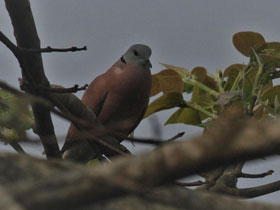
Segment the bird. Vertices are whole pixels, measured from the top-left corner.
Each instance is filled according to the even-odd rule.
[[[149,46],[142,44],[134,44],[104,73],[96,77],[87,88],[81,100],[83,103],[95,113],[97,118],[101,124],[105,127],[107,131],[116,136],[117,140],[120,142],[130,134],[135,129],[142,119],[148,106],[152,83],[152,79],[151,70],[152,66],[150,59],[152,52]],[[73,136],[77,136],[79,131],[72,123],[68,130],[65,143],[62,149],[64,159],[68,159],[80,162],[86,162],[93,157],[89,154],[92,153],[91,142],[83,141],[84,142],[79,141],[79,149],[73,147],[75,144],[69,146],[69,141]],[[77,149],[80,157],[73,157],[71,153],[71,149],[76,153],[74,156],[78,156],[77,155]],[[109,153],[103,155],[112,156]]]

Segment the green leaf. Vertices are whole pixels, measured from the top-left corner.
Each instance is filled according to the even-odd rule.
[[[215,104],[211,96],[207,94],[203,94],[205,95],[201,95],[200,94],[199,99],[197,104],[206,109],[211,108],[209,109],[213,108],[214,104]]]
[[[258,53],[262,53],[267,55],[276,56],[280,56],[280,42],[266,42],[263,46],[263,47],[259,49]]]
[[[192,96],[192,100],[194,103],[198,103],[199,102],[200,92],[201,92],[198,86],[196,84],[193,88]]]
[[[15,97],[15,96],[6,91],[2,89],[0,89],[0,98],[5,99],[3,100],[8,100],[14,97]]]
[[[275,86],[267,91],[262,95],[261,99],[264,101],[268,100],[268,104],[271,105],[275,104],[275,100],[276,96],[279,101],[280,97],[280,85],[276,85],[278,86]]]
[[[280,56],[276,56],[264,54],[259,54],[259,56],[261,60],[264,64],[270,64],[276,67],[280,67]]]
[[[214,90],[218,91],[218,85],[216,81],[211,77],[207,75],[207,71],[204,67],[198,66],[193,69],[191,73],[195,76],[195,80],[201,83]]]
[[[2,128],[1,135],[5,136],[5,143],[7,144],[13,141],[25,140],[24,139],[26,138],[26,134],[25,131],[23,131],[19,132],[18,130],[6,128]]]
[[[219,91],[218,85],[216,81],[214,79],[207,75],[203,82],[203,84],[210,88],[211,89],[217,91]]]
[[[199,116],[201,120],[202,121],[208,118],[210,117],[205,114],[201,112],[199,112]]]
[[[229,77],[232,71],[233,71],[235,72],[233,73],[238,72],[244,69],[245,67],[245,65],[243,64],[233,64],[229,66],[224,70],[223,76],[224,78]]]
[[[245,81],[243,87],[243,97],[246,102],[250,102],[251,100],[252,94],[253,84],[247,76],[245,79]]]
[[[246,32],[241,32],[234,34],[233,39],[233,43],[236,49],[242,54],[247,57],[249,57],[250,56],[252,52],[251,48],[253,48],[256,52],[265,44],[265,40],[263,36],[261,34],[254,32],[248,31],[244,31]]]
[[[280,42],[268,42],[260,49],[259,49],[258,53],[260,58],[263,63],[267,64],[271,64],[276,67],[280,67]]]
[[[144,116],[144,118],[145,118],[156,112],[160,112],[159,111],[172,108],[177,107],[185,102],[184,101],[182,94],[175,92],[171,92],[173,93],[168,93],[161,96],[151,103],[148,107]]]
[[[187,69],[183,67],[173,66],[175,65],[165,64],[161,63],[161,65],[162,65],[168,69],[172,70],[176,72],[181,76],[184,77],[190,75],[189,69],[188,71]]]
[[[156,75],[152,75],[152,85],[151,89],[150,96],[151,97],[159,93],[160,91],[161,93],[161,90],[159,80]]]
[[[195,77],[196,80],[200,82],[202,82],[206,79],[207,75],[207,70],[203,67],[197,66],[199,67],[195,67],[191,72]]]
[[[261,95],[262,95],[270,89],[273,88],[273,84],[272,80],[269,80],[267,83],[263,84],[262,90],[261,91]]]
[[[20,133],[31,128],[33,126],[34,122],[33,115],[28,106],[29,106],[29,101],[22,98],[19,98],[13,95],[5,93],[5,91],[0,91],[0,96],[5,104],[5,109],[0,110],[0,126],[4,128],[14,129]]]
[[[157,94],[162,91],[165,95],[165,93],[176,92],[182,93],[184,90],[184,84],[182,80],[180,75],[175,71],[169,69],[165,69],[158,73],[153,75],[152,78],[152,87],[151,91],[150,96],[153,96]]]
[[[190,108],[181,108],[179,109],[173,113],[165,123],[165,125],[170,124],[182,123],[192,125],[197,125],[201,124],[200,116],[199,115],[198,111],[196,111]]]
[[[184,90],[184,84],[179,74],[176,72],[172,70],[166,69],[168,70],[164,70],[157,74],[156,75],[157,79],[158,78],[160,86],[160,88],[164,94],[166,93],[175,92],[182,93]]]
[[[223,78],[227,78],[226,82],[224,86],[224,87],[226,91],[230,91],[233,87],[233,85],[235,86],[234,89],[236,89],[237,88],[241,78],[240,79],[240,75],[238,78],[239,73],[245,68],[245,65],[241,64],[233,64],[229,66],[225,69],[223,76]],[[236,82],[238,83],[235,83]]]
[[[191,93],[193,90],[193,85],[192,85],[185,83],[184,84],[184,92],[189,93]]]
[[[86,165],[89,167],[94,167],[100,164],[100,162],[96,157],[95,159],[89,160]]]

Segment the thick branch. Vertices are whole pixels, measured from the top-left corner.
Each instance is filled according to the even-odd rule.
[[[20,206],[11,196],[7,194],[5,188],[0,187],[0,194],[1,200],[0,205],[0,209],[13,210],[26,210]]]
[[[116,199],[109,199],[104,202],[100,202],[84,203],[67,208],[63,203],[56,203],[52,210],[60,209],[73,209],[77,210],[84,209],[90,210],[97,209],[120,209],[124,209],[132,206],[136,209],[173,209],[214,210],[219,210],[230,209],[234,210],[238,209],[255,210],[255,209],[262,210],[275,210],[280,207],[267,204],[252,202],[246,202],[232,198],[226,196],[201,192],[196,192],[176,187],[166,186],[161,188],[151,189],[142,194],[131,194],[127,196]],[[67,162],[68,161],[57,161],[53,160],[47,161],[42,160],[25,156],[21,156],[12,154],[6,154],[0,153],[0,166],[4,167],[7,169],[0,174],[0,180],[1,186],[0,190],[1,200],[0,205],[1,209],[9,209],[13,207],[16,209],[23,209],[24,206],[20,206],[21,203],[16,202],[13,197],[16,192],[8,193],[14,190],[17,192],[35,181],[46,179],[50,177],[59,177],[62,179],[65,174],[71,174],[72,171],[79,171],[83,172],[85,166],[80,165]],[[50,205],[42,206],[27,208],[36,210],[47,209],[51,209]],[[72,186],[73,182],[70,182],[65,185],[60,185],[63,187]],[[48,191],[56,186],[49,186],[43,190]],[[84,182],[79,183],[84,185],[86,188],[86,183]],[[11,178],[10,174],[17,174]],[[77,186],[75,192],[81,188]],[[65,195],[61,194],[60,197],[64,198]],[[44,197],[39,196],[39,199],[44,199]],[[44,192],[41,189],[39,193]],[[31,197],[33,196],[27,195],[25,195]]]
[[[19,1],[15,0],[5,0],[6,7],[9,13],[12,23],[18,47],[23,48],[40,49],[40,41],[38,36],[29,1],[27,0],[23,0]],[[39,104],[35,103],[32,106],[34,116],[36,124],[36,129],[37,133],[40,137],[46,153],[47,158],[61,158],[61,156],[56,138],[54,132],[54,128],[52,122],[50,113],[48,109]],[[17,56],[19,62],[22,70],[23,79],[28,81],[31,85],[37,83],[43,86],[49,87],[49,83],[44,73],[43,65],[42,61],[41,54],[27,54],[29,55]],[[31,91],[36,94],[36,88]]]
[[[197,192],[175,187],[168,186],[157,189],[153,189],[143,193],[133,193],[127,197],[121,197],[117,199],[112,199],[108,198],[105,202],[100,201],[83,203],[82,201],[74,206],[70,206],[67,208],[67,195],[61,194],[55,194],[59,195],[57,203],[48,203],[49,205],[27,208],[31,210],[34,209],[38,210],[51,208],[50,204],[52,205],[52,210],[61,209],[73,209],[77,210],[82,208],[89,209],[110,209],[110,205],[116,208],[122,209],[126,206],[137,205],[139,202],[146,205],[143,206],[153,207],[153,203],[180,209],[189,209],[202,210],[206,209],[211,210],[216,210],[233,209],[231,210],[242,209],[253,210],[257,209],[262,210],[275,210],[279,208],[278,206],[252,202],[246,202],[228,197],[223,195],[203,192]],[[70,163],[66,161],[57,161],[53,160],[47,161],[30,157],[11,154],[6,154],[0,153],[0,165],[5,168],[6,168],[0,176],[0,181],[2,188],[0,188],[1,200],[0,205],[4,209],[9,209],[8,207],[18,206],[20,210],[19,202],[15,202],[14,197],[15,194],[19,194],[19,191],[24,190],[27,186],[32,185],[40,180],[49,179],[63,179],[66,174],[70,175],[74,171],[80,172],[82,178],[86,166]],[[38,194],[34,199],[44,200],[43,191],[50,191],[51,194],[53,187],[62,193],[61,188],[68,189],[69,193],[71,194],[70,190],[78,194],[82,192],[80,190],[90,189],[87,182],[82,182],[76,186],[72,186],[75,184],[69,178],[69,182],[55,185],[50,185],[42,190],[38,188]],[[33,196],[26,195],[31,201]],[[92,188],[93,191],[97,190],[97,186]],[[10,174],[18,174],[15,176],[11,177]],[[68,200],[71,203],[72,201],[70,196]],[[84,187],[77,187],[81,185]],[[111,163],[107,166],[110,167]],[[106,172],[104,175],[107,176]],[[4,194],[2,195],[2,190]],[[87,206],[90,208],[85,208]]]
[[[231,117],[224,119],[220,119],[213,128],[213,130],[201,137],[193,139],[192,141],[178,142],[171,143],[143,156],[133,157],[131,156],[113,161],[113,164],[100,165],[92,169],[88,168],[70,173],[63,174],[62,177],[53,177],[34,183],[30,183],[26,186],[20,188],[17,185],[17,191],[14,195],[20,203],[22,203],[29,209],[35,209],[41,206],[48,206],[45,208],[54,208],[57,203],[65,204],[65,208],[73,208],[81,203],[85,204],[95,202],[99,202],[106,199],[123,195],[129,193],[142,193],[150,187],[170,183],[176,179],[195,174],[219,167],[247,160],[277,153],[280,148],[280,120],[271,121],[253,122],[234,113],[233,112]],[[43,201],[39,198],[44,197]],[[43,191],[40,189],[49,189]],[[34,195],[32,198],[28,195]]]
[[[8,39],[8,37],[6,37],[0,30],[0,40],[9,50],[10,48],[10,50],[17,58],[18,53],[17,46]]]
[[[146,197],[150,197],[154,201],[158,201],[169,205],[173,205],[177,209],[204,210],[245,210],[243,209],[250,210],[275,210],[280,208],[277,206],[267,204],[263,204],[255,202],[251,202],[239,200],[224,195],[204,192],[194,191],[179,189],[174,188],[174,189],[167,188],[161,190],[155,191],[147,195]]]

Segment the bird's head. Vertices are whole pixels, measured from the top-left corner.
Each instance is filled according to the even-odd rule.
[[[130,47],[121,58],[122,62],[129,64],[133,64],[145,66],[152,67],[151,63],[149,59],[151,55],[151,51],[150,47],[147,46],[142,44],[135,44]]]

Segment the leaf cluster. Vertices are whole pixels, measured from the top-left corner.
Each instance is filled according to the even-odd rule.
[[[214,120],[226,109],[232,106],[238,107],[240,111],[250,115],[258,119],[263,118],[272,118],[280,113],[280,86],[276,84],[275,79],[280,78],[280,42],[266,42],[264,38],[261,34],[254,32],[247,31],[236,33],[233,37],[233,44],[238,51],[249,59],[248,64],[232,64],[223,70],[219,69],[216,74],[211,74],[203,67],[196,67],[190,71],[186,68],[165,64],[161,64],[166,68],[152,76],[152,87],[151,96],[159,95],[149,106],[145,114],[145,118],[159,111],[175,108],[178,108],[167,120],[164,124],[182,123],[195,126],[206,127]]]
[[[26,139],[26,131],[32,128],[34,122],[33,115],[29,107],[29,102],[23,98],[17,97],[10,93],[4,90],[0,89],[0,133],[1,139],[5,140],[5,143],[9,143],[15,141],[23,140]]]

